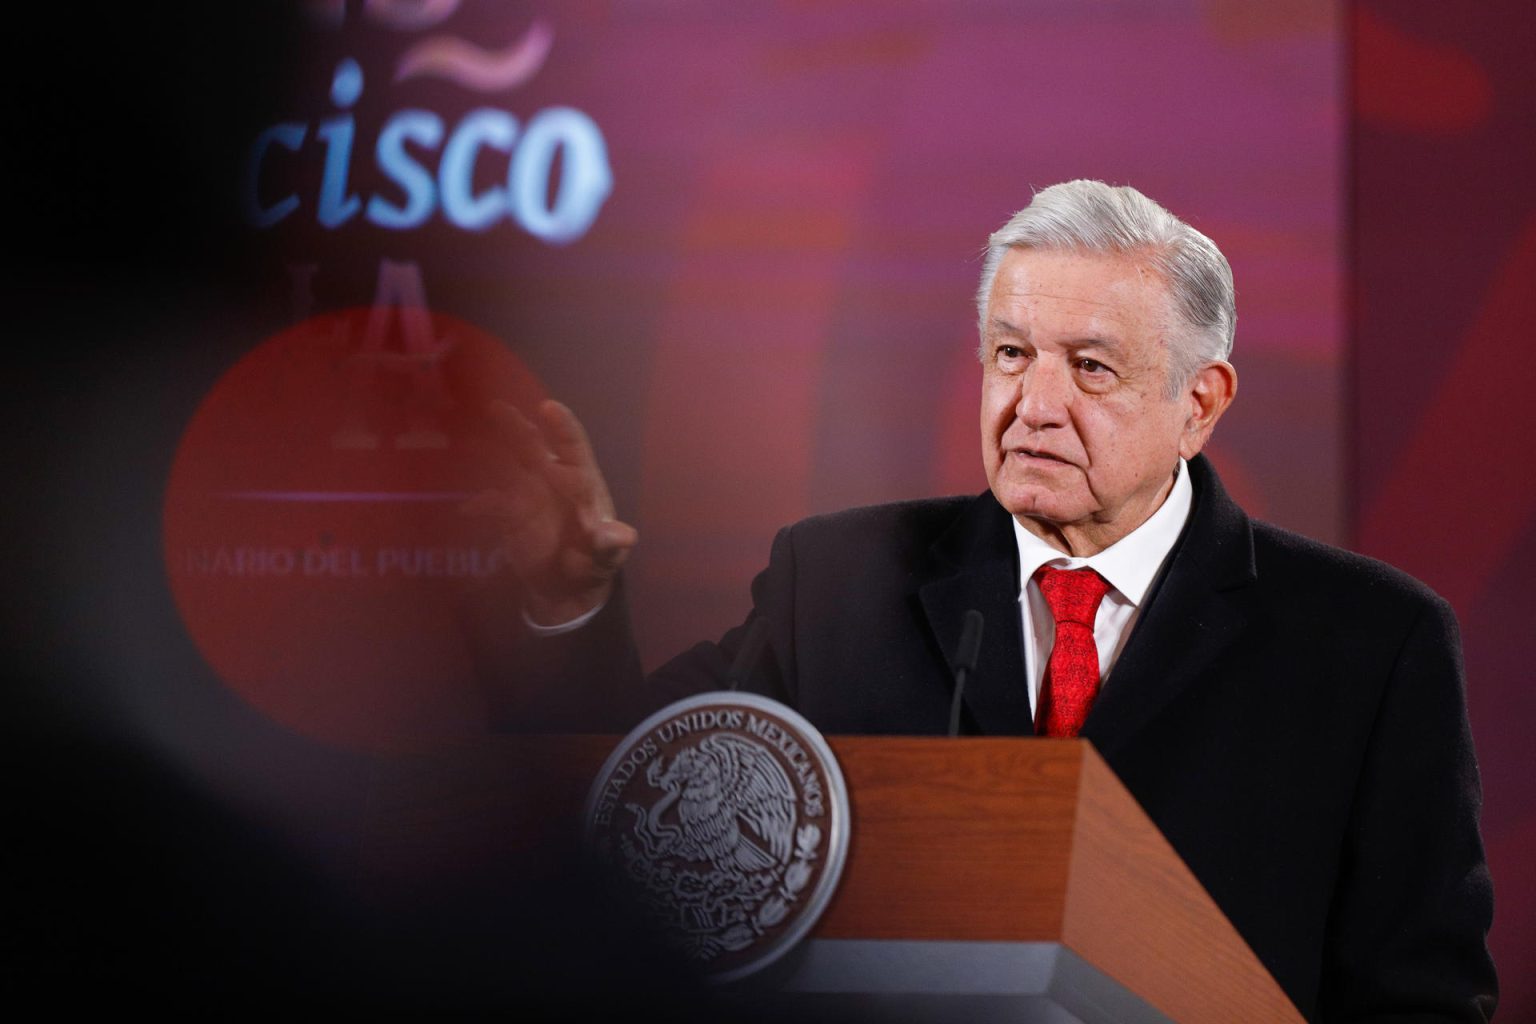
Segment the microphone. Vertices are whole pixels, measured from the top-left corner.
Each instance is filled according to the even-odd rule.
[[[962,697],[967,676],[975,670],[979,652],[984,621],[980,611],[972,609],[966,612],[961,635],[956,649],[954,674],[955,684],[950,715],[949,737],[958,737]]]
[[[768,641],[768,620],[760,615],[754,618],[748,627],[746,636],[725,678],[727,691],[736,691],[746,679],[761,658]]]

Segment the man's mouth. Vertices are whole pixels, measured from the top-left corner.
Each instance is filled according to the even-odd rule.
[[[1014,449],[1010,454],[1031,461],[1047,461],[1065,465],[1069,464],[1066,460],[1045,451],[1031,451],[1023,449]]]

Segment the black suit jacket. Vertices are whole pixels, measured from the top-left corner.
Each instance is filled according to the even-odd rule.
[[[1483,1020],[1492,1010],[1495,979],[1484,941],[1491,917],[1491,888],[1478,832],[1479,786],[1466,717],[1455,619],[1446,602],[1395,569],[1250,520],[1226,494],[1206,460],[1191,461],[1193,513],[1082,729],[1305,1015],[1321,1020]],[[777,535],[768,568],[753,582],[754,611],[770,623],[770,646],[747,686],[790,703],[827,733],[936,734],[947,730],[954,653],[966,611],[977,608],[986,619],[980,661],[965,694],[965,727],[973,733],[1031,735],[1032,725],[1024,680],[1016,546],[1009,514],[988,494],[858,509],[802,521]],[[622,725],[671,698],[717,687],[744,636],[745,625],[716,644],[702,644],[625,689]],[[566,641],[565,664],[596,657],[586,670],[608,676],[639,676],[621,601],[592,628]]]

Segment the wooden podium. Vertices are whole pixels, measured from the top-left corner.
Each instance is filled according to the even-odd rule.
[[[851,842],[840,885],[808,941],[747,984],[775,989],[788,1001],[874,1019],[1074,1022],[1297,1022],[1302,1017],[1117,779],[1086,740],[828,737],[845,775],[851,803]],[[522,735],[432,758],[380,780],[374,826],[365,847],[366,867],[377,877],[406,874],[423,865],[494,856],[521,866],[553,865],[577,855],[581,810],[588,788],[617,737]]]

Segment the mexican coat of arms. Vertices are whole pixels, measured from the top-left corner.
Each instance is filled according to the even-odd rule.
[[[589,846],[629,884],[648,913],[684,956],[721,981],[746,975],[780,957],[810,930],[834,890],[847,848],[848,806],[842,775],[822,736],[799,715],[782,704],[751,694],[711,693],[677,702],[652,716],[630,733],[607,760],[590,793],[585,816]]]

